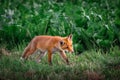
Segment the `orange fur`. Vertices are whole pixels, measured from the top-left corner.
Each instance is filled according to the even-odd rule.
[[[40,55],[37,57],[37,61],[41,61],[39,60],[44,56],[47,51],[48,53],[48,60],[49,64],[52,64],[52,60],[51,62],[52,58],[52,54],[56,52],[56,51],[60,53],[61,57],[67,62],[68,65],[69,63],[68,59],[64,51],[67,50],[70,52],[74,52],[72,45],[72,35],[70,35],[67,37],[53,36],[47,36],[43,35],[45,36],[38,36],[34,37],[25,49],[23,53],[22,58],[26,59],[36,51],[39,50],[40,51]]]

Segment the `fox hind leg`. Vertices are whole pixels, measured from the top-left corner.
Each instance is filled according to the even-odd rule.
[[[39,63],[41,61],[42,57],[46,55],[46,52],[40,52],[39,56],[37,56],[36,61]]]

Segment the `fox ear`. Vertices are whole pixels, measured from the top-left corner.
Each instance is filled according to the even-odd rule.
[[[70,34],[67,38],[70,40],[72,40],[72,34]]]
[[[64,41],[60,41],[60,45],[64,45]]]

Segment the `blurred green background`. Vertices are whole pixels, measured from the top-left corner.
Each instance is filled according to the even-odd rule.
[[[74,37],[73,36],[74,47],[76,54],[80,54],[82,52],[86,50],[93,49],[101,49],[104,51],[109,51],[110,48],[117,45],[120,46],[120,0],[0,0],[0,43],[3,44],[7,44],[7,49],[11,49],[22,43],[26,43],[27,44],[34,36],[39,35],[51,35],[66,36],[72,33]]]

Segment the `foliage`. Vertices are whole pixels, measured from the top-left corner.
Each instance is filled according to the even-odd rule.
[[[95,48],[101,48],[107,50],[112,46],[120,44],[120,21],[119,23],[120,19],[119,13],[120,13],[119,9],[120,1],[118,0],[114,1],[108,0],[102,0],[98,1],[94,0],[83,0],[85,1],[79,0],[70,0],[72,1],[64,0],[37,0],[25,0],[27,1],[21,0],[11,0],[5,1],[7,0],[1,0],[0,6],[0,29],[1,27],[0,34],[0,42],[2,43],[4,42],[12,45],[12,46],[8,48],[11,48],[20,43],[25,42],[29,42],[34,36],[39,35],[56,35],[65,36],[71,33],[74,35],[74,39],[73,37],[75,51],[79,53],[84,51],[85,50]]]

